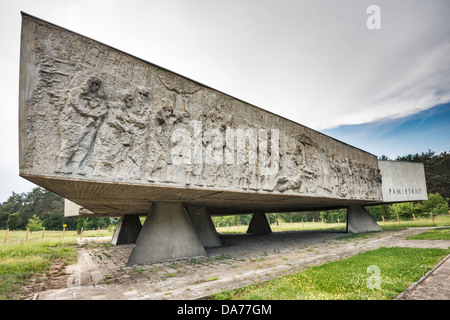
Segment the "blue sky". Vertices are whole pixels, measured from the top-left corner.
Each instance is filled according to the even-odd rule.
[[[20,36],[22,11],[96,40],[168,69],[247,102],[377,155],[386,155],[392,158],[411,153],[420,153],[431,149],[437,152],[449,149],[450,59],[450,0],[196,0],[26,0],[0,1],[0,71],[0,87],[2,98],[0,109],[0,203],[14,192],[27,192],[35,186],[18,176],[18,109]],[[371,29],[366,26],[372,14],[367,12],[368,7],[375,4],[380,8],[380,29]]]
[[[357,125],[344,125],[332,129],[322,130],[323,133],[378,156],[385,155],[392,159],[409,154],[413,154],[426,152],[430,149],[437,153],[444,151],[450,151],[450,103],[436,106],[407,117],[390,119]]]

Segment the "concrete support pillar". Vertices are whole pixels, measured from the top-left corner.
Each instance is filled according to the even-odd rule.
[[[115,245],[134,244],[142,228],[142,225],[139,218],[139,215],[135,215],[127,214],[122,217],[113,235],[111,243]]]
[[[223,246],[215,228],[210,215],[206,207],[187,207],[187,212],[190,219],[198,236],[202,243],[205,248],[216,247]]]
[[[271,233],[272,231],[266,216],[265,213],[254,213],[251,221],[248,228],[247,233],[264,234]]]
[[[149,264],[158,262],[190,257],[207,256],[206,252],[201,242],[196,233],[183,205],[178,202],[158,202],[154,203],[138,237],[126,266],[131,266],[137,264]]]
[[[373,231],[382,231],[381,227],[377,223],[363,206],[349,206],[347,209],[347,233],[359,233]]]

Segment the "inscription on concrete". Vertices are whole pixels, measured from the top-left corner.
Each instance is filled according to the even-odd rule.
[[[422,189],[418,188],[404,188],[406,189],[398,188],[389,188],[389,195],[419,195],[422,193]]]
[[[428,200],[427,191],[425,178],[424,167],[422,163],[412,163],[396,161],[379,161],[379,167],[383,176],[383,183],[382,187],[383,199],[384,202],[394,202],[409,201]]]

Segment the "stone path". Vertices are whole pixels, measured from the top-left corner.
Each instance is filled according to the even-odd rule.
[[[421,233],[431,228],[413,228],[400,231],[390,231],[370,234],[366,236],[352,239],[337,239],[345,234],[338,232],[317,232],[313,231],[277,232],[267,235],[234,234],[220,235],[223,247],[207,249],[208,256],[140,266],[127,267],[126,262],[134,245],[113,246],[106,242],[95,242],[82,246],[78,251],[78,263],[68,267],[67,272],[71,274],[66,288],[37,293],[34,298],[40,300],[78,300],[167,299],[200,299],[226,289],[233,289],[257,282],[261,282],[293,272],[303,270],[310,266],[348,257],[358,253],[382,247],[400,246],[422,248],[450,248],[450,240],[404,240],[408,236]],[[400,298],[405,299],[450,298],[449,274],[450,258],[410,292]],[[433,289],[421,291],[429,282]]]

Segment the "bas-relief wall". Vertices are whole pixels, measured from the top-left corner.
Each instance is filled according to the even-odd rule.
[[[26,84],[20,101],[21,174],[85,180],[214,189],[332,197],[354,199],[381,200],[381,177],[376,157],[293,122],[270,113],[166,70],[89,39],[31,17],[24,16],[23,37],[32,41],[32,46],[22,44],[22,59],[21,83]]]

